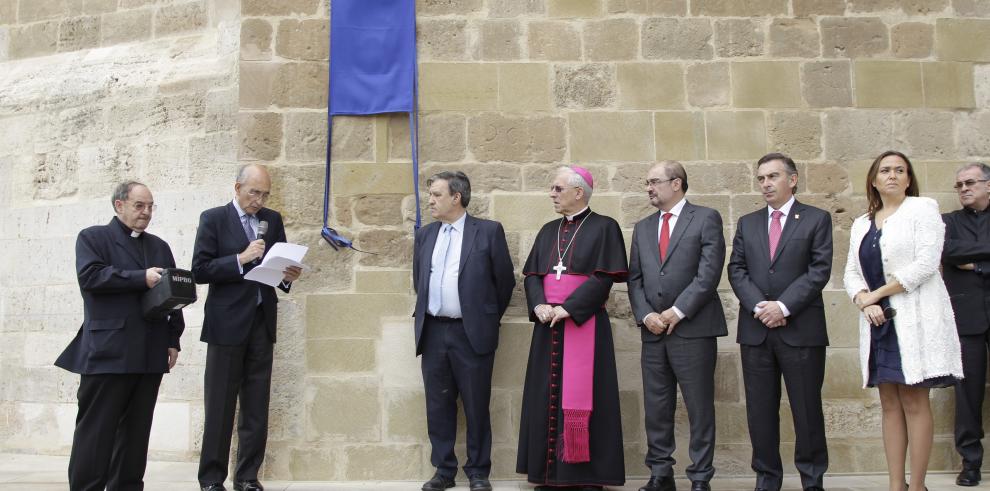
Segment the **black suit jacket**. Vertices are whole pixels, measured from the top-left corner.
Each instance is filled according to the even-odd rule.
[[[661,262],[658,249],[659,213],[650,214],[634,226],[630,257],[630,273],[628,283],[628,294],[636,322],[641,326],[642,342],[655,342],[662,339],[643,327],[643,319],[651,312],[661,313],[675,305],[685,316],[677,325],[673,334],[687,338],[727,336],[727,329],[722,305],[716,290],[720,280],[726,252],[721,215],[714,209],[694,205],[688,202],[684,206],[671,233],[665,261]]]
[[[795,201],[785,223],[774,260],[769,259],[768,214],[766,206],[739,219],[728,267],[729,281],[740,304],[738,323],[737,342],[746,345],[759,345],[766,339],[769,328],[753,316],[753,310],[757,303],[766,300],[781,301],[790,311],[786,326],[778,327],[782,341],[794,347],[827,346],[828,341],[822,292],[830,277],[833,252],[831,216],[826,211]]]
[[[141,296],[149,289],[146,285],[146,269],[150,267],[175,268],[175,262],[168,244],[156,236],[145,232],[139,242],[129,236],[129,231],[115,218],[107,225],[89,227],[79,233],[75,247],[77,276],[84,305],[84,321],[76,336],[56,361],[55,365],[75,373],[83,374],[168,373],[168,348],[180,348],[179,339],[184,327],[182,311],[174,311],[160,318],[149,320],[142,317]]]
[[[458,292],[465,331],[472,348],[477,354],[482,355],[494,352],[498,344],[500,320],[508,305],[515,283],[514,271],[502,226],[498,222],[476,218],[468,215],[465,220],[461,249],[458,282]],[[415,311],[416,354],[421,354],[421,337],[428,304],[432,257],[441,222],[433,222],[417,231],[415,236],[413,262],[413,283],[417,296]]]
[[[986,332],[990,323],[990,314],[985,300],[989,295],[987,290],[990,285],[990,243],[979,240],[978,233],[962,215],[969,212],[963,209],[941,215],[946,226],[946,236],[942,253],[943,277],[954,310],[957,329],[960,335],[978,335]],[[972,271],[960,270],[956,265],[975,263],[981,266],[982,274]]]
[[[243,275],[239,270],[236,256],[248,246],[249,241],[235,207],[232,203],[206,210],[201,215],[195,242],[192,269],[197,283],[210,285],[205,305],[205,316],[200,340],[212,344],[231,346],[241,345],[246,342],[256,311],[258,292],[261,291],[262,305],[266,324],[272,343],[276,341],[276,317],[278,300],[273,287],[242,278],[256,265],[251,262],[243,266]],[[273,244],[286,241],[282,217],[278,212],[263,207],[257,214],[259,220],[268,222],[269,226],[264,238],[267,253]],[[289,291],[289,287],[279,286],[285,291]]]

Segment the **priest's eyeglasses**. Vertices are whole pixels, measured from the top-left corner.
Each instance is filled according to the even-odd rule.
[[[550,189],[551,192],[559,193],[558,194],[563,192],[564,190],[573,188],[576,189],[578,188],[576,186],[564,187],[557,185],[551,185],[549,189]]]
[[[989,181],[986,179],[978,179],[980,180],[973,179],[969,179],[964,181],[958,181],[954,184],[953,188],[958,191],[964,188],[972,188],[978,183],[983,183]]]
[[[657,187],[663,183],[672,181],[679,178],[675,178],[665,179],[661,179],[657,178],[647,179],[645,182],[646,186],[651,187]]]
[[[157,210],[157,206],[153,203],[145,203],[140,201],[136,201],[130,205],[134,211],[139,213],[147,211],[148,212],[153,212]]]

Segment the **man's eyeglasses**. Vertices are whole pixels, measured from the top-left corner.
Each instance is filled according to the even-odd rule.
[[[252,189],[247,191],[247,195],[253,200],[266,201],[270,196],[270,192],[264,192],[257,190]]]
[[[130,205],[133,210],[139,213],[146,211],[153,212],[157,210],[157,206],[153,203],[146,203],[138,201]]]
[[[567,189],[571,189],[572,187],[562,187],[557,185],[553,185],[549,187],[551,192],[560,193]],[[578,187],[573,187],[575,189]]]
[[[964,188],[970,188],[974,187],[978,183],[983,183],[989,181],[986,179],[978,179],[980,180],[972,179],[962,181],[958,181],[953,185],[954,189],[958,191]]]
[[[663,179],[655,178],[651,179],[647,179],[645,182],[646,186],[656,187],[663,183],[672,181],[673,180],[678,178]]]

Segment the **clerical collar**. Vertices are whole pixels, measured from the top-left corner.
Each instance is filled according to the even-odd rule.
[[[123,229],[126,234],[133,238],[139,238],[142,234],[142,232],[136,231],[133,230],[124,224],[118,217],[114,217],[114,221]]]
[[[963,207],[963,211],[964,210],[969,213],[976,216],[980,216],[984,214],[989,210],[990,210],[990,207],[987,208],[983,210],[977,210],[973,208],[967,207]]]
[[[579,218],[583,218],[590,212],[590,208],[591,207],[587,206],[577,213],[572,215],[568,215],[565,217],[568,222],[571,222]]]

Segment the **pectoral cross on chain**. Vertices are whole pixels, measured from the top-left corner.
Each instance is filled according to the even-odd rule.
[[[557,265],[550,269],[552,269],[556,271],[555,280],[560,280],[562,272],[567,270],[567,268],[562,264],[562,260],[560,261],[559,261]]]

